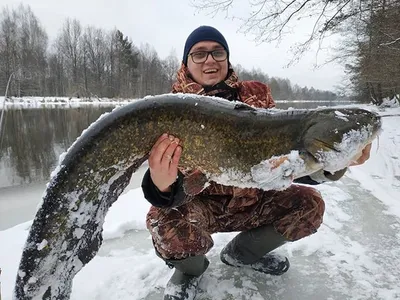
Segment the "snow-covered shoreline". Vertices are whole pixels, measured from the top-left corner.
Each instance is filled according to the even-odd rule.
[[[123,99],[115,98],[111,99],[107,98],[92,98],[62,97],[15,97],[8,99],[4,102],[4,97],[0,95],[0,109],[4,104],[5,108],[40,108],[44,107],[49,108],[61,107],[66,107],[66,108],[90,105],[95,105],[100,106],[104,105],[108,106],[115,105],[124,105],[136,100],[137,99]]]
[[[9,98],[5,101],[4,106],[11,108],[24,108],[51,107],[61,107],[65,106],[68,107],[82,105],[122,105],[127,104],[134,101],[139,99],[113,98],[98,98],[94,97],[90,98],[64,97],[50,97],[52,96],[44,97],[27,96],[25,97],[15,97]],[[333,101],[325,100],[309,100],[305,99],[303,100],[299,99],[297,100],[276,100],[277,103],[331,103],[339,105],[345,105],[353,102],[345,100],[337,100]],[[4,96],[0,96],[0,107],[2,107],[4,100]]]

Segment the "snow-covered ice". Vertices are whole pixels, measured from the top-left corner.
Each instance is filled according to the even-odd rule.
[[[236,233],[213,234],[215,245],[208,255],[211,263],[200,284],[200,291],[196,299],[319,299],[380,299],[385,300],[400,299],[400,194],[400,116],[383,118],[383,131],[378,139],[374,142],[371,157],[364,165],[352,167],[340,181],[316,186],[324,196],[326,207],[324,222],[316,234],[296,242],[284,245],[277,251],[288,256],[291,262],[291,269],[281,277],[273,277],[227,266],[219,261],[219,251]],[[144,198],[139,187],[120,196],[107,215],[104,226],[104,243],[96,257],[75,276],[71,299],[108,299],[162,299],[163,288],[172,272],[154,253],[150,237],[145,226],[145,216],[150,206]],[[0,231],[0,267],[2,271],[2,300],[11,300],[13,288],[19,261],[31,221]],[[400,108],[386,108],[381,114],[400,114]],[[358,106],[377,111],[373,106]]]

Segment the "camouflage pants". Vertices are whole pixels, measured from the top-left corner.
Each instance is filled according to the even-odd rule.
[[[233,193],[227,196],[220,193],[199,195],[189,202],[178,207],[165,209],[152,206],[147,216],[147,227],[151,234],[155,248],[164,259],[182,259],[189,256],[206,254],[214,245],[211,234],[221,232],[244,231],[264,225],[273,225],[277,232],[283,235],[290,241],[294,241],[315,233],[322,223],[325,206],[324,202],[319,192],[312,187],[293,185],[284,191],[263,191],[257,190],[250,194],[242,189],[238,190],[243,192]]]

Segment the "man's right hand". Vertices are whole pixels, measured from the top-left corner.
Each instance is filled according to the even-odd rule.
[[[179,139],[167,134],[163,134],[156,142],[152,148],[148,161],[149,163],[150,175],[153,182],[158,189],[162,192],[167,192],[171,191],[171,186],[176,180],[178,173],[178,165],[180,157],[182,152],[182,148],[179,144]]]

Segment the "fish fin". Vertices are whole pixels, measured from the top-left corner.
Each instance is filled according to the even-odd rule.
[[[183,182],[183,187],[185,194],[193,196],[198,194],[202,191],[207,187],[208,179],[206,175],[199,170],[195,170],[184,177]]]

